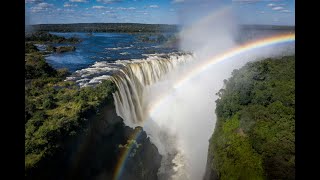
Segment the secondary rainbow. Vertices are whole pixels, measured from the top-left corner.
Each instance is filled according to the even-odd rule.
[[[223,53],[208,59],[208,60],[204,61],[190,71],[185,74],[180,75],[182,78],[177,81],[174,86],[175,89],[179,89],[186,83],[197,75],[209,69],[213,65],[240,55],[244,53],[265,47],[283,43],[294,42],[295,40],[295,33],[290,33],[288,34],[283,34],[265,38],[250,42],[232,49]],[[128,148],[121,153],[118,163],[116,167],[113,180],[116,180],[120,178],[123,169],[125,165],[126,160],[132,149],[134,143],[131,143]],[[148,111],[150,117],[155,113],[161,110],[161,106],[166,104],[171,98],[170,94],[164,94],[156,99],[152,105],[150,105]],[[135,131],[130,139],[137,139],[142,131],[140,129]]]

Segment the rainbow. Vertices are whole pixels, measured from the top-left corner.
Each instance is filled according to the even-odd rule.
[[[215,64],[234,57],[246,52],[265,47],[281,43],[290,42],[296,41],[295,40],[295,35],[293,34],[282,34],[284,35],[280,35],[262,39],[242,45],[242,46],[232,49],[229,51],[222,54],[209,59],[208,61],[205,61],[196,68],[195,68],[186,75],[185,75],[181,77],[185,77],[179,81],[175,86],[175,88],[178,88],[188,81],[190,79],[200,73],[205,71]]]
[[[178,79],[176,83],[174,85],[174,89],[178,89],[180,88],[189,81],[196,76],[201,73],[207,71],[211,67],[216,64],[227,60],[240,55],[244,53],[265,47],[284,43],[293,42],[295,41],[295,35],[294,33],[291,33],[287,34],[282,34],[269,37],[260,39],[252,42],[247,43],[237,47],[230,49],[230,50],[201,62],[195,67],[191,70],[186,73],[181,75],[182,78]],[[164,105],[168,102],[170,98],[170,94],[166,94],[166,95],[159,96],[158,100],[153,101],[155,102],[149,106],[148,113],[150,116],[154,114],[161,109],[160,106]]]
[[[235,48],[230,49],[230,50],[201,62],[200,64],[199,64],[190,71],[185,74],[181,75],[182,78],[178,79],[174,86],[175,90],[180,88],[189,81],[196,76],[201,73],[208,70],[209,68],[218,63],[232,58],[240,55],[247,52],[258,49],[278,44],[286,43],[295,41],[295,36],[294,32],[289,34],[285,34],[277,35],[270,37],[264,38],[251,42],[242,45]],[[161,106],[168,104],[172,94],[164,94],[156,99],[153,104],[150,105],[148,111],[150,117],[157,112],[161,110]],[[126,160],[132,149],[134,143],[131,143],[127,149],[121,153],[116,169],[115,174],[113,179],[116,180],[121,176],[121,173],[125,165]],[[142,130],[138,131],[135,131],[132,135],[131,139],[137,139]]]
[[[128,158],[129,155],[131,151],[135,145],[135,142],[133,141],[129,141],[128,140],[129,144],[127,144],[127,148],[123,148],[123,149],[120,153],[120,154],[117,165],[116,164],[115,172],[113,178],[113,180],[115,180],[119,179],[125,166],[125,163]],[[140,135],[142,131],[142,129],[140,128],[135,128],[134,131],[129,138],[129,140],[137,140]]]

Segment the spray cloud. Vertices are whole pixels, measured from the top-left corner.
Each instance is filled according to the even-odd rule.
[[[239,57],[235,57],[224,62],[217,64],[208,70],[202,73],[190,80],[184,86],[177,89],[173,88],[175,83],[182,76],[191,70],[199,63],[219,54],[229,50],[237,45],[235,41],[235,36],[239,35],[236,23],[233,20],[232,7],[222,7],[202,16],[199,14],[199,19],[187,24],[180,33],[181,44],[180,45],[182,50],[191,51],[194,55],[194,60],[184,65],[177,68],[165,75],[162,80],[148,87],[145,93],[146,100],[143,102],[151,107],[154,101],[158,101],[156,97],[167,97],[169,100],[158,109],[157,113],[149,114],[149,118],[144,125],[144,128],[154,144],[158,147],[159,151],[164,157],[162,168],[159,173],[160,179],[186,179],[195,180],[202,179],[205,171],[206,162],[209,139],[213,132],[216,120],[215,109],[216,92],[223,87],[223,80],[229,78],[233,69],[239,68],[249,61],[258,60],[262,58],[276,56],[283,52],[283,48],[276,47],[276,49],[272,47],[266,48],[262,51],[256,51],[244,54]],[[174,171],[167,172],[165,167],[169,164],[173,166]],[[167,175],[163,175],[166,171]],[[171,160],[171,163],[166,162]]]
[[[214,95],[222,86],[222,79],[221,74],[227,73],[226,67],[215,68],[210,72],[204,73],[192,80],[181,88],[177,89],[171,88],[180,76],[187,72],[199,62],[224,51],[234,46],[233,35],[236,27],[232,21],[232,12],[230,7],[224,7],[204,16],[192,23],[188,23],[183,29],[180,34],[181,43],[180,45],[182,50],[194,52],[194,61],[177,68],[165,76],[163,80],[150,86],[146,92],[149,102],[144,103],[151,103],[160,94],[169,94],[171,100],[164,105],[158,113],[150,115],[150,119],[145,123],[144,128],[158,148],[160,152],[165,158],[170,155],[174,154],[173,160],[175,172],[172,173],[170,179],[183,179],[187,178],[193,180],[202,179],[205,169],[208,145],[208,141],[213,131],[215,122],[215,116],[214,112],[215,106],[215,99]],[[176,151],[173,153],[167,148],[170,147],[174,145]],[[169,138],[175,136],[174,140],[168,141]],[[163,138],[164,131],[168,138]],[[154,130],[156,125],[159,130]],[[164,162],[163,166],[167,165]]]
[[[239,68],[247,62],[264,57],[268,57],[282,52],[281,48],[277,47],[277,51],[272,48],[266,48],[262,51],[255,51],[230,58],[226,61],[218,63],[189,80],[177,89],[175,85],[178,81],[200,64],[217,55],[222,54],[237,46],[235,42],[235,35],[239,35],[236,24],[233,20],[232,7],[220,7],[218,8],[214,6],[214,10],[200,13],[194,17],[195,12],[190,12],[193,18],[191,21],[185,20],[185,25],[180,34],[181,49],[187,51],[191,51],[193,54],[192,60],[182,61],[178,64],[172,62],[185,57],[181,56],[165,61],[156,56],[154,60],[150,62],[127,64],[125,69],[122,69],[120,74],[116,80],[120,92],[114,94],[115,102],[118,115],[124,118],[126,124],[131,127],[138,126],[142,126],[163,157],[161,167],[158,173],[159,179],[186,180],[186,179],[195,180],[202,179],[205,171],[207,152],[209,143],[208,141],[214,129],[216,119],[214,111],[215,109],[216,92],[223,87],[223,80],[229,77],[233,69]],[[156,106],[156,111],[153,107],[160,102],[166,102]]]

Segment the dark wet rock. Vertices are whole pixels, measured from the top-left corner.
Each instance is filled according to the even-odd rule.
[[[162,158],[155,145],[152,144],[143,129],[139,127],[133,129],[125,125],[120,117],[116,115],[114,106],[108,105],[99,110],[99,112],[94,112],[91,118],[87,119],[87,126],[81,135],[80,134],[69,139],[65,148],[61,152],[56,154],[54,157],[40,165],[38,169],[34,170],[32,176],[29,176],[34,180],[40,179],[71,180],[75,179],[79,180],[102,179],[112,179],[122,153],[121,148],[118,146],[124,145],[132,138],[132,134],[137,130],[142,131],[136,142],[140,146],[133,148],[135,151],[131,151],[132,155],[129,155],[123,167],[121,175],[119,179],[141,180],[148,179],[157,180],[157,174]]]
[[[58,53],[62,53],[66,52],[75,51],[76,50],[75,46],[56,46],[58,47],[53,47],[53,51]]]

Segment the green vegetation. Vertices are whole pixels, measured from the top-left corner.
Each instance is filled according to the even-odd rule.
[[[295,26],[278,25],[266,25],[250,24],[244,24],[239,26],[241,27],[239,28],[244,29],[255,29],[270,30],[295,30]]]
[[[75,37],[67,38],[51,34],[47,32],[33,32],[31,33],[26,33],[25,36],[25,54],[30,57],[29,58],[28,62],[32,64],[37,64],[39,64],[34,62],[32,63],[30,59],[39,59],[35,61],[37,62],[41,62],[41,65],[44,65],[43,61],[42,61],[38,58],[41,57],[43,53],[51,53],[53,52],[60,53],[72,51],[75,51],[75,46],[68,45],[60,46],[52,45],[54,44],[61,43],[65,43],[72,44],[79,43],[81,40]],[[43,50],[45,50],[40,53],[39,51],[35,44],[41,46],[42,46]],[[42,72],[42,70],[41,66],[36,70],[41,70]]]
[[[26,54],[31,53],[32,53],[38,52],[38,49],[36,48],[37,47],[32,44],[34,43],[26,42],[25,43],[25,52]]]
[[[95,87],[91,87],[79,88],[74,82],[63,81],[68,73],[66,69],[56,70],[46,63],[42,53],[37,50],[31,43],[26,42],[25,69],[25,158],[25,169],[27,175],[33,169],[38,167],[42,161],[48,161],[57,152],[63,150],[67,143],[68,138],[76,135],[85,130],[87,119],[92,115],[98,113],[99,108],[106,104],[112,104],[112,93],[117,89],[112,81],[105,81]]]
[[[130,23],[76,23],[72,24],[46,24],[32,25],[32,29],[39,31],[43,31],[50,32],[48,31],[61,32],[123,32],[127,33],[146,32],[176,32],[181,28],[177,25],[161,24],[150,24]],[[263,25],[240,25],[240,29],[252,29],[285,30],[294,30],[295,27],[293,26]]]
[[[32,28],[36,30],[37,31],[43,31],[50,32],[48,31],[61,32],[118,32],[129,33],[150,32],[177,32],[178,28],[179,27],[175,25],[161,24],[149,24],[129,23],[77,23],[73,24],[46,24],[32,25]]]
[[[34,32],[32,33],[26,33],[25,36],[25,41],[27,42],[50,43],[76,43],[80,42],[80,39],[73,37],[69,38],[65,38],[60,36],[54,35],[47,32]]]
[[[219,97],[216,108],[217,121],[214,133],[210,140],[209,154],[211,165],[211,170],[215,172],[220,179],[295,179],[295,56],[287,56],[280,59],[268,59],[257,62],[249,63],[240,69],[232,71],[232,76],[229,80],[225,80],[225,88],[220,90],[217,94]]]
[[[162,34],[144,34],[139,36],[138,35],[138,40],[142,41],[143,42],[159,43],[162,43],[167,41],[169,39]]]
[[[33,33],[35,36],[26,36],[25,49],[25,178],[34,180],[51,179],[112,179],[114,169],[117,165],[122,152],[128,148],[132,148],[127,161],[127,167],[122,171],[125,175],[124,179],[156,179],[158,170],[161,162],[161,157],[156,147],[152,144],[144,131],[139,127],[132,129],[124,125],[123,120],[117,115],[113,102],[112,92],[116,91],[116,86],[112,81],[106,80],[94,87],[84,87],[80,89],[74,82],[64,81],[66,77],[69,73],[67,69],[54,69],[45,61],[44,56],[46,53],[55,52],[60,46],[52,43],[69,43],[69,39],[61,38],[57,36],[43,33]],[[132,141],[132,134],[137,133],[134,131],[142,131],[138,138]],[[40,52],[35,45],[44,50]]]
[[[25,78],[28,79],[34,79],[42,77],[44,78],[55,77],[57,76],[59,71],[57,71],[50,66],[50,65],[46,63],[45,59],[44,59],[42,54],[38,52],[34,52],[36,53],[29,53],[25,55]]]
[[[64,82],[59,79],[59,77],[54,77],[52,78],[47,78],[33,79],[30,84],[26,86],[25,109],[25,127],[26,131],[25,138],[25,160],[26,169],[34,167],[39,161],[45,157],[54,153],[57,149],[64,146],[64,141],[69,136],[73,136],[78,133],[76,132],[81,130],[90,114],[96,113],[101,105],[112,102],[112,96],[111,94],[115,89],[111,81],[106,81],[94,88],[90,87],[79,89],[77,86],[70,82]]]
[[[75,51],[76,47],[75,49],[75,46],[59,46],[57,47],[53,47],[53,52],[62,53],[64,52]]]

